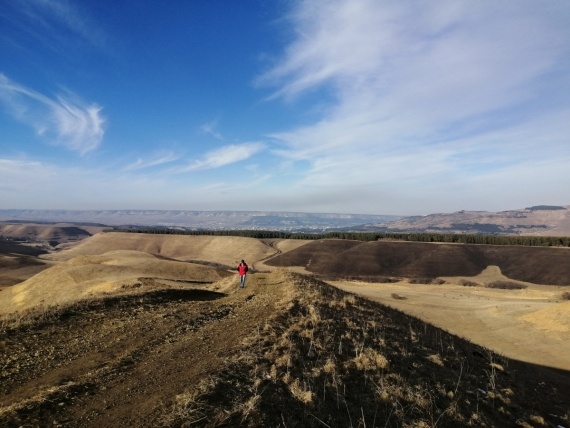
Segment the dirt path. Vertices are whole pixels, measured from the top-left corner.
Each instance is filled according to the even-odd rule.
[[[453,285],[385,284],[372,284],[341,282],[333,282],[341,289],[355,293],[395,308],[442,328],[452,333],[511,358],[551,367],[570,370],[570,332],[556,326],[544,319],[543,323],[531,323],[524,320],[523,316],[560,305],[556,298],[561,292],[557,287],[539,286],[529,286],[529,290],[493,290],[480,287],[466,287]]]
[[[266,272],[275,270],[277,267],[266,264],[266,262],[284,253],[295,249],[311,241],[310,240],[294,239],[263,239],[262,242],[273,250],[275,252],[267,256],[252,263],[252,267],[256,270]],[[289,271],[311,275],[311,273],[302,267],[293,266],[287,268]]]
[[[17,331],[7,331],[0,335],[0,360],[2,367],[0,378],[0,426],[18,426],[23,421],[44,426],[62,424],[66,426],[156,426],[176,397],[224,365],[227,359],[238,353],[243,340],[255,334],[273,313],[284,292],[282,287],[272,287],[264,274],[249,275],[246,289],[237,289],[237,277],[227,282],[227,294],[205,289],[156,292],[142,296],[96,302],[71,312],[50,323]]]

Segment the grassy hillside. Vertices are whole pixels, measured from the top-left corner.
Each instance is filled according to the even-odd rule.
[[[46,269],[22,283],[3,289],[0,301],[0,315],[8,314],[53,306],[70,304],[81,300],[97,298],[106,295],[129,292],[142,286],[150,281],[174,281],[190,283],[211,283],[229,275],[229,273],[211,267],[189,263],[160,259],[147,253],[125,250],[109,251],[103,255],[79,256]]]
[[[92,235],[92,233],[100,232],[103,228],[101,227],[78,226],[66,224],[55,224],[51,225],[39,224],[10,224],[0,223],[0,236],[8,238],[26,239],[30,241],[49,242],[55,245],[62,243],[79,241]]]
[[[247,261],[260,260],[277,252],[257,239],[240,237],[203,236],[163,235],[152,234],[112,232],[98,234],[83,241],[79,244],[65,251],[48,255],[45,259],[58,260],[66,260],[81,255],[98,255],[115,250],[130,250],[139,251],[183,261],[205,261],[218,263],[231,267],[236,266],[242,258]]]
[[[539,284],[558,285],[570,285],[570,250],[565,248],[553,248],[429,243],[376,241],[368,242],[341,240],[319,240],[305,245],[271,259],[266,264],[279,267],[292,266],[301,266],[313,273],[331,278],[389,276],[413,278],[434,278],[442,276],[475,276],[491,265],[499,266],[503,274],[512,279]]]
[[[404,314],[344,292],[308,276],[279,272],[252,275],[245,290],[237,289],[234,277],[201,289],[155,289],[128,296],[98,300],[63,308],[40,319],[0,330],[0,360],[4,362],[0,380],[0,426],[137,427],[236,427],[348,427],[567,426],[570,420],[570,374],[508,360]]]

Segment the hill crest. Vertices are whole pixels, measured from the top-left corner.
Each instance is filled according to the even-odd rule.
[[[0,355],[5,362],[0,389],[0,422],[10,426],[67,424],[71,426],[244,427],[275,426],[384,426],[389,427],[526,426],[567,424],[569,395],[568,374],[504,358],[400,312],[344,292],[314,278],[277,271],[270,274],[255,274],[246,289],[211,294],[208,301],[198,301],[196,290],[174,293],[167,290],[124,298],[99,300],[64,311],[30,327],[0,332]]]

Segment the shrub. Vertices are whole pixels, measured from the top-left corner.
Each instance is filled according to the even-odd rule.
[[[519,283],[508,281],[495,281],[490,283],[489,283],[485,286],[488,288],[501,289],[514,290],[523,289],[527,288],[527,286]]]
[[[564,300],[570,300],[570,292],[563,292],[561,298]]]
[[[356,275],[350,276],[342,277],[343,280],[352,281],[360,281],[370,283],[395,283],[400,281],[400,278],[388,277],[382,276],[364,275],[360,276]],[[329,276],[328,279],[333,280],[339,279],[338,277],[334,277]]]
[[[365,282],[376,283],[395,283],[400,281],[400,279],[398,278],[379,276],[365,276],[361,277],[361,280]]]
[[[408,281],[412,284],[433,284],[440,285],[445,283],[445,281],[439,278],[413,278]]]
[[[479,286],[479,283],[478,283],[474,281],[463,279],[462,278],[459,282],[460,285],[472,287]]]

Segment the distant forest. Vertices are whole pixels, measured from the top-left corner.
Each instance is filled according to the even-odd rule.
[[[115,231],[134,233],[163,234],[190,235],[231,236],[248,237],[260,239],[301,239],[308,240],[331,239],[340,239],[364,241],[395,240],[418,242],[428,242],[497,245],[534,246],[549,247],[570,247],[570,237],[528,236],[506,236],[475,234],[449,234],[427,233],[390,233],[348,232],[306,233],[285,232],[281,231],[247,230],[200,230],[196,231],[167,229],[167,228],[131,228],[127,229],[113,229],[108,231]]]

